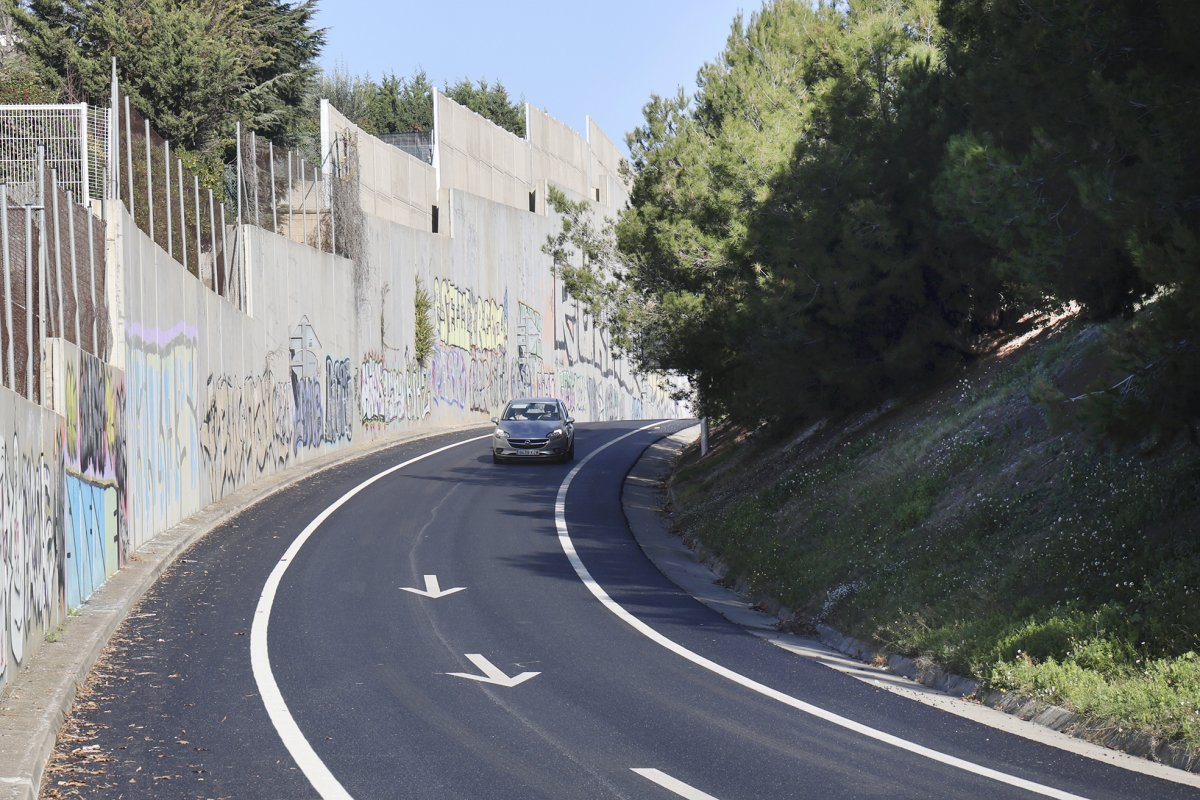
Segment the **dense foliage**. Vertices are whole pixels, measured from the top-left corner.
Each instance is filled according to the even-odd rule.
[[[169,0],[30,0],[24,4],[6,0],[33,71],[65,102],[108,103],[112,58],[116,59],[118,74],[124,91],[164,137],[189,150],[217,156],[227,147],[236,121],[282,142],[297,126],[304,99],[317,72],[316,60],[324,43],[324,31],[311,27],[316,8],[315,0],[290,3],[283,0],[220,0],[216,2],[184,2]]]
[[[1131,375],[1094,414],[1115,431],[1132,416],[1167,430],[1195,424],[1200,373],[1196,342],[1200,272],[1199,55],[1200,13],[1184,0],[1102,3],[1091,0],[859,0],[843,3],[772,0],[747,20],[735,19],[724,53],[699,71],[694,96],[653,97],[644,109],[645,123],[628,136],[635,176],[630,205],[614,229],[623,273],[633,295],[615,298],[635,310],[607,315],[628,322],[631,351],[646,364],[678,370],[693,379],[703,410],[746,422],[810,419],[897,397],[934,382],[978,353],[981,335],[1004,329],[1027,312],[1075,303],[1095,319],[1145,312],[1135,340],[1125,341]]]

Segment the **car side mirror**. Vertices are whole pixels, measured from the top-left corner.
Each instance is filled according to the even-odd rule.
[[[493,424],[499,424],[499,421],[497,417],[491,417],[490,419]]]
[[[575,420],[573,417],[569,417],[565,420],[567,424],[574,424]]]

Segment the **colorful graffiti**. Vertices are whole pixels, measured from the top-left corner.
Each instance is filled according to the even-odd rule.
[[[261,376],[252,376],[238,380],[225,376],[210,376],[208,380],[208,405],[200,426],[200,445],[208,472],[210,499],[216,500],[260,475],[272,472],[287,464],[291,456],[294,433],[292,399],[287,383],[276,380],[268,368]]]
[[[40,410],[9,394],[3,401],[5,422],[11,421],[28,434],[23,437],[14,432],[11,438],[0,438],[0,686],[7,682],[36,642],[61,621],[65,604],[65,554],[61,545],[62,505],[62,465],[59,444],[60,430],[47,428]]]
[[[124,374],[70,344],[62,343],[66,356],[63,364],[65,404],[63,435],[65,545],[68,568],[66,590],[68,608],[77,607],[125,563],[130,549],[127,518],[126,409]]]
[[[430,383],[427,371],[411,360],[403,368],[389,368],[380,354],[368,354],[361,364],[359,375],[360,416],[363,423],[369,425],[381,425],[403,420],[419,420],[431,415]]]
[[[200,456],[198,444],[199,427],[196,372],[197,330],[183,323],[162,330],[146,328],[135,323],[128,330],[128,358],[125,377],[127,418],[126,451],[134,456],[127,463],[128,485],[126,493],[138,500],[128,504],[127,534],[132,549],[200,508]]]
[[[493,300],[477,296],[469,289],[460,289],[448,280],[434,279],[434,306],[439,338],[443,345],[468,350],[498,350],[504,348],[508,339],[507,309]]]
[[[353,418],[352,413],[353,387],[351,361],[347,358],[338,360],[326,356],[326,407],[325,433],[327,443],[353,439]]]

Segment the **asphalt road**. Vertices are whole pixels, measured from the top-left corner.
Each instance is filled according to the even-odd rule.
[[[1198,792],[1018,739],[868,685],[753,637],[687,596],[652,566],[629,533],[620,502],[623,477],[645,447],[682,423],[637,432],[644,422],[581,426],[575,472],[556,520],[556,498],[573,465],[493,465],[484,440],[451,447],[375,480],[327,516],[296,553],[286,550],[334,501],[389,467],[466,438],[463,434],[403,446],[326,472],[259,505],[200,541],[161,581],[122,628],[83,698],[49,771],[42,797],[297,798],[338,795],[359,798],[677,798],[739,800],[774,798],[1196,798]],[[275,576],[270,606],[257,675],[251,666],[256,610]],[[264,704],[264,672],[283,705]],[[436,576],[440,597],[419,594],[434,588],[425,576]],[[573,565],[563,545],[579,554]]]

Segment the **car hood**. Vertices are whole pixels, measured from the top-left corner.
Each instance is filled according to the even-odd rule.
[[[525,420],[519,421],[501,421],[498,427],[507,432],[510,438],[533,438],[546,437],[554,430],[563,426],[562,421]]]

